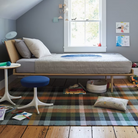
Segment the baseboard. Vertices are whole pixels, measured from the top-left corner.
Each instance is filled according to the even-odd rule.
[[[127,76],[113,76],[114,79],[127,79]],[[107,76],[107,79],[110,79],[110,76]]]
[[[58,78],[56,79],[61,78],[65,79],[63,78],[67,79],[77,79],[75,78],[80,79],[82,79],[80,78],[85,79],[103,79],[106,77],[104,76],[47,76],[50,78]],[[128,77],[126,76],[115,76],[112,78],[117,79],[125,79]],[[19,79],[20,77],[20,79],[24,77],[25,76],[18,76]],[[110,79],[110,76],[107,76],[107,79]]]
[[[70,79],[70,78],[73,79],[77,79],[75,78],[79,79],[83,78],[81,79],[103,79],[106,77],[104,76],[47,76],[50,78],[58,78],[56,79],[61,78],[65,79],[63,78]],[[126,76],[115,76],[112,78],[117,79],[125,79],[128,77]],[[26,76],[17,76],[17,78],[21,78],[20,79]],[[110,79],[110,76],[107,76],[107,79]]]
[[[9,84],[17,78],[17,76],[11,75],[8,77],[8,84]],[[0,90],[4,88],[5,86],[5,81],[4,83],[5,79],[1,80],[3,81],[0,81]]]

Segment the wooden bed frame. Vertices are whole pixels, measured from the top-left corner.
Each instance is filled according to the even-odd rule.
[[[129,74],[54,74],[38,73],[16,73],[16,72],[15,68],[13,71],[13,75],[21,75],[25,76],[32,75],[37,75],[52,76],[105,76],[105,80],[107,77],[108,76],[112,77],[111,78],[111,92],[113,92],[113,76],[130,76],[134,75],[134,72],[132,68],[131,71]],[[5,41],[5,45],[10,59],[11,63],[17,63],[15,62],[21,58],[21,57],[16,49],[15,44],[15,40],[7,40],[9,41]]]

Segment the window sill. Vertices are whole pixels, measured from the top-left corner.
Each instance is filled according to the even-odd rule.
[[[73,47],[69,46],[71,47],[64,47],[64,52],[106,52],[106,47]]]

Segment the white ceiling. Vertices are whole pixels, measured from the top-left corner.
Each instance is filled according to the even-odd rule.
[[[42,1],[44,0],[0,0],[0,18],[3,18],[15,20],[17,19],[32,8],[36,5]]]

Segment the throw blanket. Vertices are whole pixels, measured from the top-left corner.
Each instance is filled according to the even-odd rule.
[[[73,58],[69,56],[71,55],[69,54],[52,54],[51,56],[47,56],[36,60],[35,63],[35,72],[37,73],[41,73],[60,74],[98,74],[117,73],[128,73],[130,72],[132,63],[128,59],[123,56],[119,54],[83,54],[85,55],[80,54],[73,54]],[[65,57],[69,57],[70,58],[65,58]],[[81,57],[79,56],[81,55]]]

